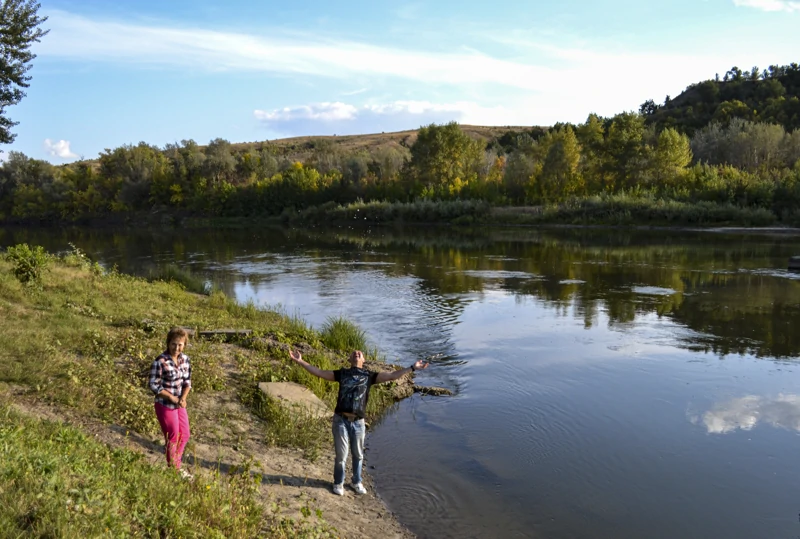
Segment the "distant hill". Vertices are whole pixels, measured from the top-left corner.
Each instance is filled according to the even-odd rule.
[[[404,131],[372,134],[333,136],[304,136],[256,142],[249,142],[232,144],[232,149],[243,152],[257,150],[268,147],[277,154],[299,159],[321,150],[328,149],[345,153],[355,153],[363,150],[372,153],[379,149],[390,148],[396,149],[411,148],[417,137],[418,129]],[[526,126],[478,126],[461,124],[459,128],[474,139],[484,141],[489,145],[494,141],[500,140],[520,133],[545,132],[545,128]]]
[[[716,120],[725,123],[735,117],[751,120],[780,124],[789,132],[800,128],[800,67],[796,62],[786,66],[771,66],[762,72],[757,66],[748,71],[743,71],[736,67],[731,68],[724,76],[690,85],[684,92],[672,99],[668,96],[662,105],[649,100],[641,105],[640,112],[645,115],[648,124],[654,124],[659,128],[673,127],[689,135]]]

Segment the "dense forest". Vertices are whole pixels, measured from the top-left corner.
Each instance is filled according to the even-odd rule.
[[[708,204],[713,203],[770,211],[777,222],[800,223],[800,66],[794,64],[744,72],[735,67],[720,77],[689,86],[682,94],[659,105],[647,100],[637,112],[624,112],[608,119],[591,114],[584,123],[500,130],[488,138],[474,137],[457,124],[429,125],[393,144],[343,145],[334,136],[287,144],[280,141],[235,145],[218,138],[204,147],[190,140],[159,148],[143,142],[103,151],[98,159],[57,166],[11,151],[0,169],[0,218],[4,221],[74,221],[164,211],[180,215],[215,216],[270,216],[325,204],[346,204],[356,201],[482,200],[494,205],[553,205],[592,197],[619,196]]]

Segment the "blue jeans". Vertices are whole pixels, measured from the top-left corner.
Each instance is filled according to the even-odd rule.
[[[365,429],[365,419],[359,419],[352,422],[336,413],[333,417],[332,427],[335,449],[334,484],[344,484],[346,459],[349,451],[352,453],[352,467],[353,471],[352,482],[356,484],[362,482],[362,468],[364,451]]]

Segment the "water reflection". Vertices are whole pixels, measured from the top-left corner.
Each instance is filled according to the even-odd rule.
[[[775,427],[800,432],[800,395],[788,394],[781,394],[774,398],[767,398],[754,395],[749,395],[715,404],[712,409],[706,412],[700,417],[693,418],[694,424],[702,424],[711,434],[724,434],[733,432],[737,430],[752,430],[759,422],[769,424]]]
[[[493,290],[523,298],[532,297],[554,306],[559,314],[578,317],[587,329],[599,323],[601,312],[607,315],[610,326],[625,327],[643,316],[666,317],[689,329],[678,344],[690,350],[723,355],[734,354],[784,358],[800,355],[800,332],[793,331],[800,321],[800,280],[784,269],[789,256],[800,253],[800,239],[791,237],[703,235],[692,233],[530,229],[465,231],[419,228],[407,230],[381,229],[309,230],[270,228],[256,230],[150,231],[115,231],[76,229],[0,229],[0,245],[28,242],[66,250],[68,241],[124,271],[140,271],[148,264],[178,263],[212,281],[228,294],[260,299],[275,282],[289,274],[304,273],[315,279],[322,294],[337,288],[355,272],[364,275],[363,283],[384,286],[397,280],[396,300],[412,300],[403,281],[413,280],[413,300],[433,314],[430,331],[444,330],[459,317],[470,294],[479,300]],[[450,352],[446,350],[421,350],[426,353]]]

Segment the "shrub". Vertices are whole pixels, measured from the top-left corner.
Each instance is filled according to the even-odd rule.
[[[46,271],[50,261],[50,257],[46,252],[43,247],[39,246],[30,247],[25,243],[7,248],[6,258],[14,265],[12,270],[17,279],[24,284],[31,286],[41,286],[43,273]]]
[[[366,336],[365,332],[352,322],[340,316],[341,317],[329,317],[323,325],[321,331],[321,341],[328,347],[332,349],[348,351],[357,350],[365,350],[366,346]]]

